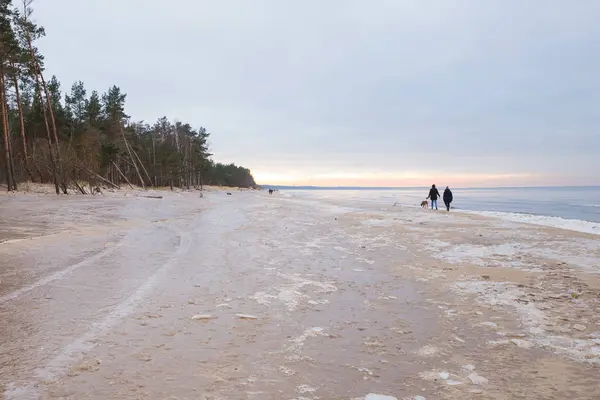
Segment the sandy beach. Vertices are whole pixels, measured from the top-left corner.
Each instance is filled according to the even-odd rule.
[[[0,399],[296,399],[415,399],[600,399],[600,235],[504,220],[466,213],[450,213],[407,207],[291,198],[266,192],[209,190],[205,192],[133,191],[105,192],[105,196],[52,196],[36,193],[0,197]]]

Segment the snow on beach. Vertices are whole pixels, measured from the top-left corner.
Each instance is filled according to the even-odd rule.
[[[568,219],[557,217],[538,215],[515,213],[484,211],[477,211],[461,210],[457,212],[462,212],[514,222],[530,224],[543,226],[562,229],[578,232],[600,235],[600,224],[592,222],[573,219]]]
[[[19,399],[26,395],[51,398],[267,398],[446,399],[482,398],[589,399],[589,394],[600,391],[596,367],[600,359],[600,239],[594,235],[478,215],[427,210],[382,203],[355,202],[344,199],[306,199],[262,192],[209,190],[204,193],[156,191],[160,196],[142,197],[149,192],[112,192],[104,196],[7,196],[0,199],[6,242],[0,244],[0,317],[6,322],[0,332],[0,389],[6,399]]]
[[[500,340],[490,340],[490,345],[497,346],[506,343],[516,346],[527,346],[548,349],[579,362],[600,364],[600,303],[594,297],[599,288],[586,288],[578,274],[600,274],[600,239],[576,236],[568,232],[600,234],[597,223],[552,217],[500,212],[483,212],[462,210],[448,214],[444,211],[422,210],[416,206],[395,204],[383,210],[379,201],[370,205],[365,201],[355,202],[329,194],[327,201],[349,207],[353,205],[355,212],[367,212],[373,217],[360,220],[362,225],[369,228],[392,230],[402,224],[404,229],[418,237],[416,247],[433,258],[447,264],[464,267],[472,266],[482,269],[481,275],[461,274],[460,280],[448,282],[448,288],[457,294],[473,298],[481,305],[491,310],[517,313],[519,323],[524,329],[515,336],[526,339],[505,339],[510,333],[499,331]],[[545,288],[545,282],[534,285],[524,285],[520,280],[510,281],[505,278],[500,282],[489,281],[488,269],[499,271],[513,270],[529,274],[538,274],[552,284]],[[436,279],[442,281],[447,274],[436,269],[411,267],[427,273],[426,283]],[[559,228],[558,234],[537,227]],[[580,315],[572,321],[567,316]],[[476,220],[470,217],[485,217]]]

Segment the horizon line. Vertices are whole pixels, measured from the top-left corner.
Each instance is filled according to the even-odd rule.
[[[411,189],[419,189],[430,188],[430,186],[329,186],[307,185],[288,185],[266,184],[258,184],[258,186],[265,188],[303,189],[336,189],[341,190],[364,189],[380,190]],[[525,186],[496,186],[474,187],[453,187],[456,189],[530,189],[553,188],[600,188],[600,185],[547,185],[537,186],[527,185]]]

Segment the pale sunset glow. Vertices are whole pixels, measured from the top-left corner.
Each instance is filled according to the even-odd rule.
[[[346,173],[302,175],[297,173],[288,175],[264,173],[259,170],[253,173],[258,182],[269,182],[274,185],[291,186],[324,186],[328,187],[345,186],[376,187],[422,187],[438,182],[439,185],[450,185],[454,187],[482,187],[513,186],[526,186],[538,184],[543,185],[552,185],[556,183],[546,177],[524,174],[460,174],[450,175],[429,173],[431,174],[409,173],[388,174],[366,173],[358,174]]]

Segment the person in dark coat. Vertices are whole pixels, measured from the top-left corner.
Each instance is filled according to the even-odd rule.
[[[446,206],[448,212],[449,210],[450,212],[450,207],[451,203],[453,200],[453,195],[451,191],[448,186],[447,186],[443,194],[443,200]]]
[[[431,206],[432,210],[434,207],[437,211],[438,208],[437,205],[437,201],[440,196],[439,192],[434,184],[430,190],[427,199],[431,199]]]

